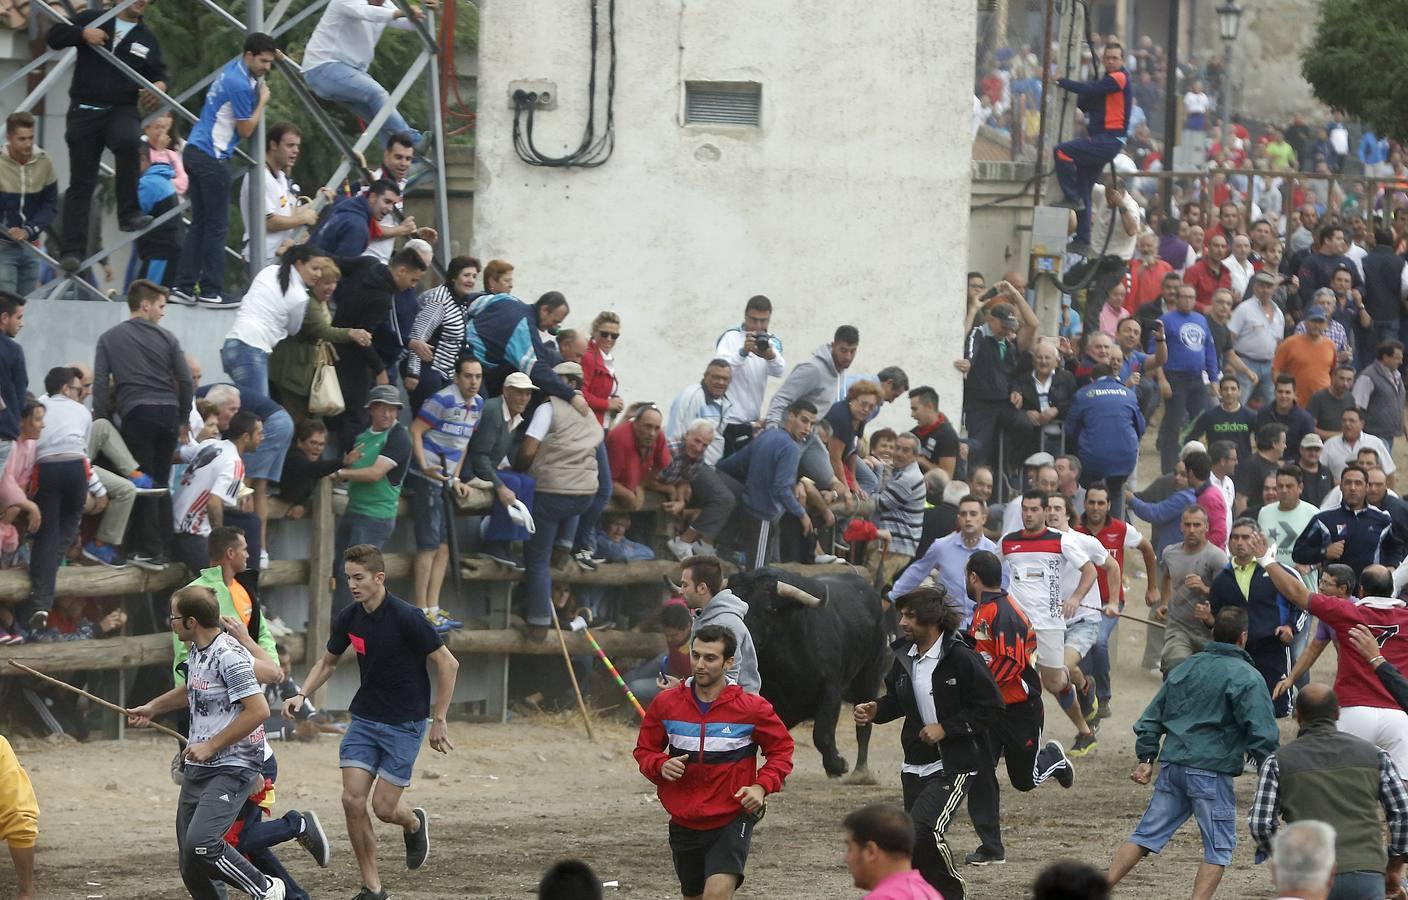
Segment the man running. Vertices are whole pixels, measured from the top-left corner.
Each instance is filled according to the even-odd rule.
[[[966,593],[976,604],[969,632],[978,653],[987,664],[1007,704],[1001,716],[989,724],[985,738],[987,755],[982,758],[969,795],[968,812],[982,844],[964,859],[966,864],[979,866],[1005,863],[1005,852],[1001,839],[999,789],[996,762],[1005,755],[1010,783],[1019,792],[1030,791],[1053,776],[1065,789],[1073,785],[1074,770],[1059,741],[1041,741],[1044,716],[1039,677],[1031,660],[1036,637],[1028,619],[1001,587],[1002,565],[996,554],[980,550],[971,555],[965,567]]]
[[[1096,748],[1096,736],[1091,721],[1099,708],[1093,679],[1088,678],[1078,664],[1094,646],[1098,638],[1102,613],[1107,616],[1118,616],[1118,605],[1101,603],[1101,593],[1092,584],[1082,595],[1079,591],[1082,570],[1072,565],[1069,559],[1062,564],[1063,611],[1065,615],[1064,660],[1071,686],[1068,691],[1058,695],[1058,701],[1078,730],[1071,752],[1072,756],[1084,756]],[[1076,517],[1069,498],[1062,494],[1050,494],[1047,500],[1047,523],[1049,528],[1078,543],[1084,556],[1104,570],[1104,579],[1108,586],[1104,593],[1113,593],[1122,582],[1119,568],[1114,558],[1095,537],[1070,528]]]
[[[1082,752],[1094,746],[1094,736],[1079,707],[1071,674],[1066,667],[1066,607],[1070,598],[1082,598],[1090,590],[1097,576],[1096,567],[1076,534],[1052,530],[1047,524],[1048,493],[1040,490],[1029,490],[1022,494],[1020,509],[1023,529],[1006,534],[1000,542],[1001,554],[1010,569],[1009,590],[1018,607],[1025,613],[1036,633],[1036,661],[1042,686],[1054,695],[1077,727],[1079,736],[1086,739]],[[1063,583],[1063,567],[1067,565],[1080,572],[1078,583],[1069,591]]]
[[[919,588],[895,599],[905,637],[892,644],[894,663],[885,679],[886,693],[882,698],[855,705],[853,715],[857,725],[882,724],[904,716],[901,738],[904,754],[901,775],[904,805],[914,821],[916,839],[912,864],[948,900],[964,900],[966,885],[944,836],[987,752],[981,730],[999,718],[1005,707],[1003,695],[984,661],[958,635],[959,613],[942,588]]]
[[[349,645],[356,651],[361,683],[349,707],[353,719],[339,747],[344,809],[350,838],[364,885],[353,900],[388,900],[381,883],[376,860],[376,838],[366,809],[369,794],[377,819],[403,828],[408,870],[421,868],[429,856],[428,816],[424,808],[408,808],[401,795],[408,786],[430,714],[431,691],[426,661],[433,663],[437,672],[434,717],[429,729],[430,748],[445,754],[453,748],[447,733],[447,712],[454,690],[458,664],[422,611],[385,590],[385,562],[379,549],[366,543],[349,547],[344,554],[345,580],[354,602],[334,618],[325,652],[304,679],[304,689],[284,702],[283,716],[292,721],[306,698],[329,679]]]
[[[189,706],[190,725],[177,816],[179,867],[186,888],[194,900],[215,900],[221,896],[212,882],[218,880],[261,900],[285,900],[284,881],[264,875],[223,839],[252,792],[263,787],[264,722],[270,712],[247,651],[223,630],[215,594],[204,586],[187,586],[171,597],[169,623],[179,638],[190,644],[186,681],[144,705],[127,710],[130,726],[147,727],[155,717]]]
[[[1212,582],[1228,561],[1226,554],[1207,539],[1209,516],[1203,506],[1186,507],[1181,518],[1182,543],[1164,548],[1159,568],[1162,604],[1155,609],[1155,618],[1166,622],[1160,666],[1164,679],[1189,657],[1202,650],[1212,636],[1211,626],[1212,614],[1209,596]]]
[[[1372,631],[1386,660],[1402,671],[1408,671],[1408,605],[1392,596],[1392,572],[1382,565],[1367,566],[1359,575],[1359,599],[1353,600],[1310,592],[1296,571],[1270,560],[1265,537],[1259,533],[1252,536],[1252,553],[1270,576],[1277,591],[1290,603],[1310,613],[1332,629],[1338,646],[1345,649],[1350,630],[1356,625],[1365,625]],[[1408,714],[1386,689],[1372,667],[1356,652],[1340,652],[1333,688],[1342,705],[1338,728],[1365,739],[1389,753],[1399,771],[1408,771]]]
[[[698,629],[691,645],[692,678],[660,692],[645,713],[634,754],[643,775],[657,786],[658,799],[671,816],[668,840],[684,900],[730,900],[742,883],[753,830],[765,810],[767,794],[779,792],[792,768],[793,740],[768,701],[729,682],[725,675],[738,648],[733,633],[718,624]],[[758,770],[755,757],[760,749],[767,762]]]

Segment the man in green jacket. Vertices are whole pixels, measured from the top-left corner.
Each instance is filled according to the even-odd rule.
[[[1151,781],[1155,759],[1163,757],[1153,797],[1132,836],[1117,851],[1107,874],[1108,883],[1115,886],[1149,852],[1159,853],[1190,815],[1196,819],[1203,842],[1204,858],[1193,883],[1192,900],[1206,900],[1214,895],[1237,842],[1233,778],[1243,771],[1244,759],[1249,756],[1259,766],[1279,746],[1279,734],[1267,686],[1244,649],[1247,638],[1247,614],[1241,607],[1227,607],[1216,615],[1211,643],[1172,672],[1134,727],[1139,762],[1130,779],[1145,786]]]
[[[283,678],[275,642],[262,613],[252,636],[250,630],[253,603],[247,592],[235,579],[235,575],[247,568],[249,554],[243,530],[235,525],[212,528],[206,541],[211,565],[201,570],[200,575],[187,586],[198,585],[211,589],[215,594],[226,630],[250,652],[257,680],[262,684],[278,684]],[[174,654],[173,667],[174,680],[177,685],[186,683],[183,664],[189,655],[187,645],[172,633]]]

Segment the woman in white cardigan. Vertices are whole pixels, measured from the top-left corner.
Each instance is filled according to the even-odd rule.
[[[280,341],[298,332],[302,324],[311,286],[317,282],[327,258],[323,252],[305,243],[288,248],[279,264],[267,266],[254,279],[244,297],[236,315],[236,319],[221,348],[221,362],[231,381],[240,391],[269,396],[269,356]]]

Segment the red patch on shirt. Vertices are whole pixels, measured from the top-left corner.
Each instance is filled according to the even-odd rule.
[[[365,655],[365,641],[360,637],[349,633],[349,640],[356,653],[360,655]]]

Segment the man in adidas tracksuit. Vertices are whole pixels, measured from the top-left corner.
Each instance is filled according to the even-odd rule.
[[[671,815],[669,829],[670,849],[685,900],[707,895],[713,900],[728,900],[742,883],[753,828],[764,812],[766,795],[779,791],[792,768],[793,740],[769,702],[728,681],[725,673],[737,650],[734,634],[723,626],[709,625],[695,632],[691,649],[692,678],[659,693],[645,713],[634,754],[643,775],[657,785],[659,801]],[[767,760],[760,770],[755,762],[759,749]]]

